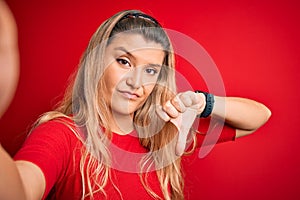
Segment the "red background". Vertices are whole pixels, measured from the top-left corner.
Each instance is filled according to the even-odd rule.
[[[9,0],[8,3],[16,19],[19,31],[19,46],[21,58],[21,74],[15,98],[0,122],[1,133],[0,141],[12,156],[20,146],[24,139],[27,130],[40,114],[51,109],[61,97],[66,86],[69,75],[74,71],[91,35],[102,22],[116,12],[125,9],[139,9],[154,16],[167,28],[179,31],[191,37],[201,44],[211,56],[217,65],[223,78],[226,91],[228,96],[242,96],[257,100],[267,105],[271,110],[273,115],[266,125],[250,136],[231,142],[217,145],[210,154],[203,159],[195,158],[191,159],[186,173],[187,184],[186,189],[187,199],[291,199],[300,198],[300,162],[299,149],[300,131],[299,124],[300,120],[299,107],[300,96],[298,87],[300,75],[298,70],[299,64],[300,7],[298,1],[283,0],[277,1],[263,1],[255,0],[237,1],[204,1],[200,0],[170,1],[160,1],[156,0],[148,1],[134,0],[130,1],[112,0],[108,1],[84,0],[46,1],[32,0],[23,1],[17,0]],[[187,63],[178,61],[178,69],[197,85],[194,78],[188,72]]]

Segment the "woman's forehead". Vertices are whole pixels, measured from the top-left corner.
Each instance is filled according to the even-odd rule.
[[[110,48],[114,49],[118,47],[122,47],[126,49],[129,52],[131,52],[144,49],[154,49],[164,51],[164,50],[161,44],[145,39],[141,34],[135,33],[128,33],[124,32],[126,33],[119,33],[114,36],[110,42],[108,46],[108,48]]]

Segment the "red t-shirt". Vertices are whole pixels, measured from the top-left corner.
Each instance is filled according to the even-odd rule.
[[[49,121],[36,128],[29,136],[26,140],[23,146],[14,157],[15,160],[25,160],[33,163],[40,167],[46,179],[46,187],[43,199],[51,199],[60,200],[73,199],[71,200],[81,199],[82,189],[82,182],[79,166],[82,149],[82,143],[68,127],[60,122],[54,121]],[[118,162],[120,166],[112,167],[111,171],[113,182],[118,188],[122,195],[122,198],[110,181],[104,188],[107,194],[107,199],[144,199],[142,200],[153,199],[142,185],[139,174],[134,172],[133,166],[141,156],[148,152],[140,145],[138,138],[132,132],[131,134],[122,136],[123,135],[113,134],[112,144],[116,147],[112,155],[117,151]],[[148,181],[152,190],[161,197],[163,197],[159,182],[155,170],[148,172]],[[235,130],[227,127],[221,133],[218,142],[234,140],[235,136]],[[94,199],[105,199],[102,192],[94,193]],[[200,147],[206,135],[198,134],[198,145]],[[200,131],[207,131],[208,119],[203,121],[202,127],[206,127]],[[207,124],[204,126],[204,121]],[[202,122],[201,120],[200,127]]]

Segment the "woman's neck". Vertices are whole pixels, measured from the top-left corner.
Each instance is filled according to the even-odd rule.
[[[125,135],[130,133],[134,130],[133,119],[133,115],[126,115],[117,113],[113,113],[110,117],[110,121],[109,119],[110,124],[109,125],[112,131],[113,132],[120,135]]]

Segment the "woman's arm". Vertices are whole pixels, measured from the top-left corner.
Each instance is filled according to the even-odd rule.
[[[14,161],[0,145],[0,200],[38,200],[42,198],[45,188],[45,180],[42,170],[32,163],[25,161]]]
[[[9,8],[3,0],[0,0],[0,92],[1,90],[0,99],[0,117],[1,117],[10,103],[13,98],[17,85],[19,74],[19,57],[18,46],[17,31],[17,27],[12,13]]]
[[[233,127],[237,130],[236,135],[237,138],[247,135],[253,132],[263,125],[263,124],[267,122],[271,115],[271,111],[264,105],[258,102],[246,98],[234,97],[223,97],[215,96],[215,101],[213,110],[211,116],[214,117],[224,119],[226,124]]]
[[[30,162],[20,161],[15,162],[4,149],[0,146],[0,200],[16,200],[31,199],[29,200],[41,199],[45,186],[45,180],[42,171],[37,166]],[[0,89],[1,93],[0,98],[0,118],[8,106],[13,97],[14,92],[16,88],[19,70],[19,57],[17,39],[17,27],[12,13],[6,3],[2,0],[0,0]]]
[[[253,132],[267,122],[271,115],[271,111],[267,107],[260,103],[246,98],[234,97],[226,97],[214,96],[214,106],[212,111],[211,116],[215,118],[219,118],[220,120],[224,120],[227,125],[231,126],[236,129],[236,138],[247,135]],[[201,114],[205,108],[206,102],[205,95],[201,93],[195,93],[191,91],[185,91],[187,92],[180,93],[163,106],[161,111],[156,113],[165,121],[168,121],[175,118],[175,119],[182,113],[186,112],[187,108],[189,108],[197,110],[197,114]],[[183,121],[184,124],[184,118]]]
[[[250,99],[235,97],[224,97],[214,96],[213,101],[208,100],[208,104],[206,105],[207,101],[206,96],[202,93],[195,93],[190,91],[177,94],[172,100],[168,101],[160,108],[158,106],[157,111],[158,116],[163,120],[172,122],[177,127],[180,134],[179,135],[176,146],[176,155],[182,155],[185,149],[188,132],[195,119],[197,114],[201,115],[203,112],[205,117],[211,116],[211,117],[225,121],[226,124],[236,129],[236,138],[247,135],[255,131],[267,121],[271,115],[270,110],[262,104]],[[212,110],[206,108],[207,105],[213,105]],[[214,101],[214,105],[210,103]]]
[[[0,178],[1,176],[0,183],[0,199],[3,200],[21,200],[26,199],[25,194],[25,193],[21,178],[19,173],[17,167],[14,162],[1,146],[0,147]]]

